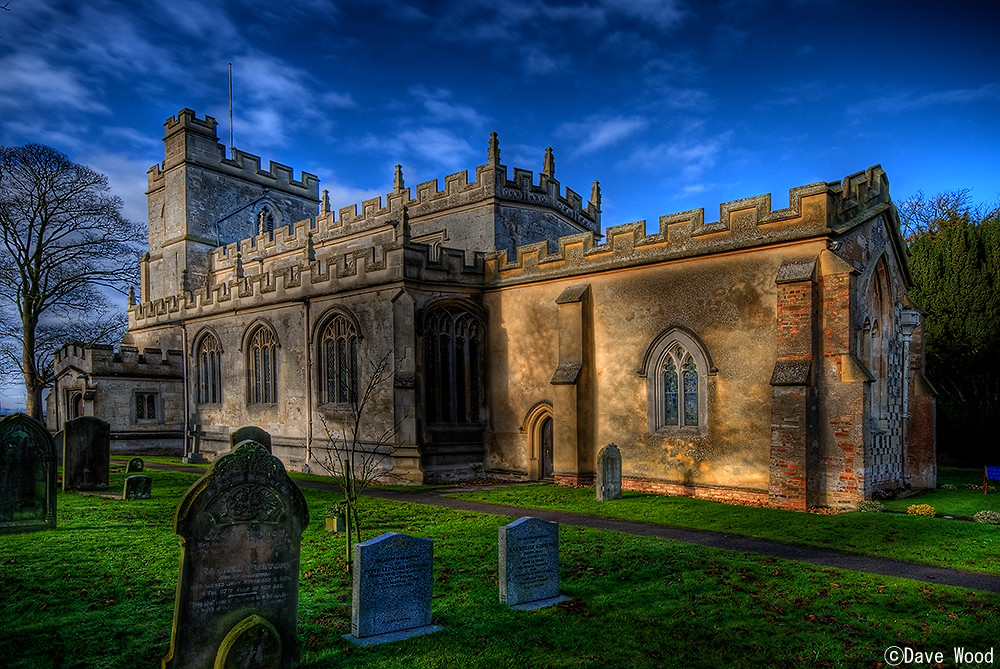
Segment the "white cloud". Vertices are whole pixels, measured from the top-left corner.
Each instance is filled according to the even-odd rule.
[[[719,136],[700,140],[684,139],[673,142],[665,142],[650,146],[641,147],[633,152],[618,166],[622,169],[636,170],[640,169],[678,176],[682,182],[698,182],[702,176],[716,165],[723,150],[730,138],[730,132]],[[691,183],[681,187],[697,187]]]
[[[881,113],[917,111],[934,107],[972,104],[982,102],[1000,102],[1000,84],[991,82],[975,88],[967,88],[940,90],[922,94],[912,91],[903,91],[861,102],[848,108],[848,114],[862,116],[872,112]]]
[[[129,219],[145,223],[148,219],[148,205],[145,192],[148,187],[146,172],[151,165],[139,160],[130,159],[120,154],[99,152],[79,156],[73,160],[86,165],[108,177],[111,192],[123,199],[123,213]]]
[[[108,107],[96,98],[94,91],[86,82],[84,77],[78,70],[53,64],[38,54],[16,54],[0,58],[0,69],[4,74],[0,79],[0,110],[7,111],[11,110],[26,111],[52,107],[90,113],[108,113]]]
[[[431,90],[423,86],[418,86],[410,89],[411,93],[423,107],[434,123],[461,122],[477,127],[483,126],[488,121],[487,117],[477,111],[469,105],[452,102],[453,94],[449,89],[439,88]]]
[[[397,137],[397,142],[404,147],[407,153],[415,156],[433,166],[438,166],[449,171],[454,171],[468,165],[471,158],[475,153],[467,141],[447,131],[436,128],[421,128],[421,129],[402,131]]]
[[[600,150],[618,143],[637,132],[645,128],[649,123],[646,119],[639,117],[614,116],[606,118],[596,117],[590,117],[579,122],[565,123],[557,128],[557,133],[564,136],[581,138],[572,155],[582,155]]]

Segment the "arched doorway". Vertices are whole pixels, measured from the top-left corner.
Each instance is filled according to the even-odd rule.
[[[552,477],[553,473],[553,420],[551,416],[546,416],[542,422],[540,429],[540,458],[541,462],[540,477],[543,479],[548,479]]]
[[[528,460],[528,480],[540,480],[552,478],[554,467],[554,430],[553,411],[551,403],[547,401],[541,401],[534,405],[527,413],[521,425],[521,431],[526,434],[526,441]]]
[[[71,418],[77,418],[84,415],[84,399],[82,393],[75,393],[71,399]]]

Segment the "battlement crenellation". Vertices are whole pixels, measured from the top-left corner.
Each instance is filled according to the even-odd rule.
[[[145,348],[141,350],[136,347],[123,344],[116,350],[112,345],[88,344],[77,341],[70,341],[54,353],[54,363],[64,367],[71,367],[80,373],[95,376],[149,375],[154,376],[180,376],[183,372],[183,352],[173,349]]]
[[[647,233],[646,220],[610,227],[603,243],[598,243],[592,232],[558,238],[558,249],[549,254],[546,242],[519,246],[510,260],[506,249],[486,255],[486,285],[501,285],[540,278],[548,278],[749,248],[832,234],[851,226],[855,220],[876,215],[887,205],[887,180],[881,167],[877,165],[836,182],[812,184],[790,189],[788,208],[772,210],[770,193],[722,203],[718,221],[705,223],[704,208],[661,216],[657,232]]]

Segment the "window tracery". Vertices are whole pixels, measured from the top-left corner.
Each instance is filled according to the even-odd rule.
[[[222,402],[222,370],[221,363],[222,349],[217,338],[209,332],[199,342],[196,358],[198,366],[199,391],[198,400],[200,404],[217,403]]]
[[[694,336],[680,328],[675,328],[660,335],[650,346],[640,373],[647,378],[647,399],[648,419],[650,432],[656,434],[668,433],[672,431],[699,432],[706,428],[708,407],[707,396],[708,386],[707,377],[714,372],[708,357],[700,343]]]
[[[426,410],[428,423],[477,424],[482,422],[481,409],[483,392],[482,329],[480,322],[473,314],[454,305],[435,308],[426,318],[423,332],[424,344],[424,388]]]
[[[358,358],[358,346],[359,336],[355,325],[345,315],[336,315],[325,327],[320,338],[323,378],[322,386],[324,394],[323,401],[330,403],[348,403],[357,400]]]
[[[269,404],[277,402],[277,341],[272,330],[262,325],[257,328],[250,337],[247,349],[248,365],[249,402],[253,404]]]

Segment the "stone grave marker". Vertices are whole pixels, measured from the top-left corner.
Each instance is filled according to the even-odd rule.
[[[308,511],[302,492],[288,476],[283,464],[260,443],[244,440],[233,451],[216,459],[205,475],[194,484],[179,503],[174,523],[182,548],[170,648],[161,669],[215,669],[219,667],[238,667],[242,669],[287,668],[297,661],[300,647],[296,635],[301,533],[308,524]]]
[[[64,424],[63,469],[63,490],[107,490],[109,484],[110,464],[110,424],[93,416],[83,416],[68,421]]]
[[[182,457],[182,462],[186,464],[203,464],[209,461],[200,453],[200,442],[202,437],[206,436],[206,432],[202,430],[200,424],[195,424],[192,429],[187,432],[192,441],[192,449],[190,453]]]
[[[148,475],[134,475],[126,477],[124,487],[122,499],[126,500],[147,499],[151,498],[152,477]]]
[[[596,470],[596,501],[604,501],[622,498],[622,461],[620,451],[614,443],[609,443],[606,447],[602,448],[598,454]]]
[[[570,598],[559,594],[559,557],[558,524],[540,519],[525,517],[499,528],[498,554],[499,560],[499,600],[514,609],[527,610],[554,605]]]
[[[142,472],[144,471],[144,461],[138,457],[134,457],[129,460],[127,464],[125,472],[126,474]]]
[[[352,633],[343,637],[362,646],[389,642],[438,631],[442,627],[431,624],[433,540],[390,532],[365,542],[355,544],[352,599]]]
[[[269,453],[273,453],[270,433],[257,426],[245,426],[239,428],[230,435],[231,449],[237,444],[247,440],[255,441],[265,446]]]
[[[61,429],[51,436],[55,447],[56,461],[58,467],[63,461],[64,433]]]
[[[0,534],[38,531],[56,528],[56,474],[57,466],[55,446],[44,425],[24,414],[16,413],[0,419]]]

